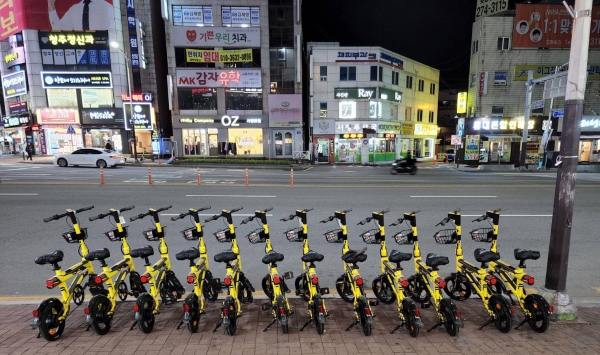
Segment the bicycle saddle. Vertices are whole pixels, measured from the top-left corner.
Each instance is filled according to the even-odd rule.
[[[237,259],[237,254],[231,251],[224,251],[214,256],[214,261],[217,262],[225,262],[227,263]]]
[[[355,264],[359,262],[363,262],[367,260],[367,255],[365,254],[366,248],[363,249],[359,251],[352,250],[348,250],[342,257],[342,260],[347,263]]]
[[[37,257],[34,261],[35,263],[40,265],[51,264],[57,263],[63,260],[64,254],[61,250],[55,250],[54,252]]]
[[[284,255],[276,252],[274,251],[272,251],[268,253],[262,258],[262,263],[265,264],[269,264],[281,261],[285,260],[284,259]]]
[[[188,249],[187,249],[180,252],[176,254],[176,259],[179,260],[189,260],[191,261],[197,258],[199,258],[200,254],[199,250],[197,248],[193,247]]]
[[[518,261],[531,260],[537,260],[540,256],[540,252],[538,251],[527,250],[521,249],[515,249],[514,252],[515,259],[520,260]]]
[[[319,262],[323,260],[324,258],[324,256],[311,250],[306,254],[301,257],[301,260],[304,262],[312,263],[313,262]]]
[[[395,250],[392,250],[388,258],[390,262],[398,263],[403,261],[407,261],[411,259],[412,258],[412,254],[410,253],[406,253]]]
[[[129,255],[133,258],[135,258],[139,257],[143,258],[154,255],[154,251],[152,247],[153,246],[148,245],[147,246],[131,250]]]
[[[500,259],[500,255],[491,251],[481,248],[476,248],[474,252],[474,256],[477,262],[483,263],[487,263],[492,261],[496,261]]]
[[[109,257],[110,257],[110,253],[108,249],[106,248],[102,248],[104,249],[98,249],[94,251],[90,252],[83,257],[88,261],[99,260],[104,260]]]
[[[433,253],[429,253],[426,258],[426,262],[425,260],[426,265],[433,268],[437,268],[438,266],[445,265],[449,264],[449,260],[448,257],[444,256],[439,256]]]

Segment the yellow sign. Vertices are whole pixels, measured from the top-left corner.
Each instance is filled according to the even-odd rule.
[[[65,44],[69,43],[71,45],[78,45],[83,46],[87,44],[94,44],[95,42],[93,34],[83,33],[53,33],[48,36],[48,40],[52,45]]]
[[[414,134],[414,125],[413,123],[409,123],[403,122],[405,123],[401,123],[401,130],[400,134],[405,136],[407,135],[409,136]]]
[[[457,113],[465,113],[467,112],[466,107],[467,109],[467,92],[460,92],[458,93],[457,102]]]
[[[425,135],[432,136],[430,135],[436,136],[438,132],[437,127],[436,125],[420,124],[415,124],[414,133],[416,135]]]
[[[14,52],[16,53],[11,53],[7,54],[4,58],[6,63],[8,64],[9,63],[12,61],[17,60],[19,57],[18,53]]]
[[[222,63],[233,62],[252,62],[252,49],[234,50],[206,50],[186,49],[186,58],[187,62],[196,63],[214,63],[218,62]]]

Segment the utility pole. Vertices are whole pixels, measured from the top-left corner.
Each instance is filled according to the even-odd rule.
[[[533,81],[533,70],[529,70],[526,85],[526,95],[525,108],[524,121],[523,125],[520,158],[519,170],[522,171],[526,170],[525,161],[526,163],[526,152],[528,136],[528,127],[530,116],[531,108],[532,92],[535,85]]]
[[[573,18],[573,27],[565,101],[560,153],[559,157],[561,162],[558,168],[555,191],[548,260],[546,273],[545,288],[555,295],[554,303],[558,303],[558,318],[574,319],[575,307],[570,305],[570,298],[565,294],[567,277],[575,189],[580,137],[580,124],[583,114],[587,74],[587,67],[591,20],[592,0],[576,0],[574,10],[569,7],[565,1],[563,3]]]

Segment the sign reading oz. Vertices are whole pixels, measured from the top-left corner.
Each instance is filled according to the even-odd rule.
[[[239,121],[239,116],[232,116],[224,115],[221,119],[221,124],[224,126],[239,126],[238,119]]]

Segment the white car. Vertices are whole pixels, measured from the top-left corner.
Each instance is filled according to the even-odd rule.
[[[54,163],[61,167],[66,167],[70,165],[78,166],[79,165],[91,165],[104,168],[109,166],[114,167],[125,162],[123,157],[117,153],[117,152],[101,148],[83,148],[74,151],[71,153],[59,154],[54,157]]]

